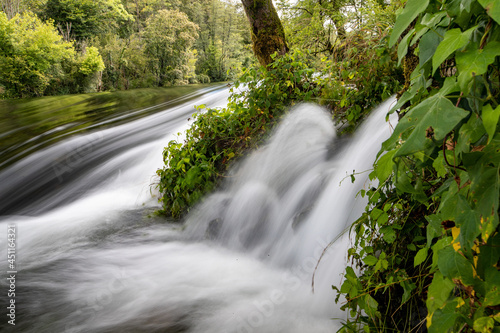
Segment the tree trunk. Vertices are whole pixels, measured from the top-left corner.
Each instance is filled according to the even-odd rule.
[[[289,51],[288,47],[286,43],[284,30],[275,8],[273,5],[272,0],[241,0],[251,27],[251,34],[253,45],[253,51],[262,66],[266,66],[273,62],[271,55],[277,51],[279,55],[283,55]]]

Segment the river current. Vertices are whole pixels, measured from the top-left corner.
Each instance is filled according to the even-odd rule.
[[[365,202],[355,196],[360,189],[369,187],[368,172],[382,143],[390,134],[396,120],[384,121],[394,99],[389,100],[379,106],[346,144],[340,145],[330,115],[317,105],[305,104],[294,107],[282,121],[268,142],[233,168],[223,186],[209,196],[181,222],[172,223],[151,214],[159,208],[155,191],[155,171],[162,166],[162,149],[172,139],[182,140],[182,133],[188,126],[194,105],[223,106],[227,103],[228,88],[207,90],[197,98],[138,119],[75,135],[27,156],[0,172],[0,257],[5,258],[14,253],[14,260],[0,260],[1,330],[8,332],[277,332],[334,332],[346,315],[334,301],[336,296],[331,285],[340,285],[346,264],[346,251],[349,245],[348,227],[362,212]],[[353,184],[349,175],[356,171],[356,180]],[[12,303],[15,316],[12,324]]]

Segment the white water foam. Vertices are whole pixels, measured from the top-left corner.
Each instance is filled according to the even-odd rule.
[[[312,274],[322,252],[360,213],[363,203],[353,200],[359,189],[366,185],[367,173],[357,175],[355,184],[343,179],[350,173],[369,169],[383,140],[389,136],[391,127],[383,121],[391,100],[380,106],[358,131],[352,141],[331,159],[328,154],[335,142],[335,130],[328,114],[316,105],[300,105],[287,116],[267,145],[249,156],[232,174],[223,189],[211,195],[190,215],[184,225],[156,224],[136,218],[131,222],[130,211],[142,202],[153,206],[144,196],[143,172],[157,168],[158,156],[144,158],[133,168],[105,184],[101,188],[79,200],[45,215],[31,218],[11,218],[1,225],[16,224],[18,232],[19,267],[18,302],[20,309],[16,331],[31,332],[331,332],[340,326],[338,318],[347,317],[334,302],[335,295],[330,286],[340,282],[346,259],[347,237],[342,238],[329,248],[316,273],[315,292],[311,291]],[[0,239],[1,255],[5,253],[7,236]],[[130,151],[116,158],[128,159],[138,152]],[[113,166],[103,164],[92,170],[98,175],[99,169]],[[2,263],[0,269],[6,272],[6,266]],[[1,289],[8,287],[2,282]],[[110,201],[114,208],[109,210]]]

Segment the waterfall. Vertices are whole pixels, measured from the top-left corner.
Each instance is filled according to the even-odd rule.
[[[48,193],[43,202],[57,201],[53,209],[45,211],[23,208],[14,215],[3,217],[0,224],[0,255],[7,257],[7,226],[15,226],[17,234],[16,327],[11,327],[4,318],[0,327],[17,332],[261,332],[331,332],[340,326],[340,320],[346,316],[335,303],[331,285],[340,283],[346,263],[346,250],[350,240],[344,232],[360,214],[366,203],[355,195],[361,188],[369,186],[368,173],[383,140],[390,135],[391,125],[385,121],[385,116],[394,100],[390,99],[378,107],[346,144],[340,143],[330,116],[320,107],[308,104],[296,106],[283,120],[267,143],[235,166],[219,190],[205,198],[182,223],[167,223],[155,217],[145,218],[144,214],[157,208],[156,202],[149,197],[147,182],[161,162],[161,148],[169,137],[155,137],[91,165],[85,173],[77,173],[76,184],[93,184],[92,189],[69,200],[63,200],[71,184]],[[106,138],[113,137],[119,143],[120,138],[103,132],[103,147],[110,143]],[[10,287],[3,278],[0,287],[2,293]],[[97,145],[93,152],[101,156],[106,153]],[[8,271],[7,263],[1,261],[0,272]],[[312,293],[312,275],[317,264],[317,269]],[[357,174],[354,184],[349,176],[354,170]],[[318,266],[318,260],[329,243],[329,247]],[[112,129],[121,133],[128,132],[127,128]],[[172,137],[180,127],[169,130]],[[1,301],[3,310],[8,305]]]

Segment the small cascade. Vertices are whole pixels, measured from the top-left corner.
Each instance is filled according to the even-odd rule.
[[[368,174],[381,144],[391,134],[391,124],[384,119],[395,99],[390,99],[378,107],[345,145],[339,143],[329,114],[318,106],[307,104],[297,106],[284,119],[266,145],[251,154],[232,170],[223,187],[209,196],[180,224],[143,218],[145,212],[156,207],[154,201],[146,199],[144,181],[160,163],[162,139],[153,136],[150,141],[95,162],[75,180],[79,184],[92,184],[92,190],[67,201],[58,196],[60,189],[47,194],[44,200],[58,202],[50,211],[22,209],[18,214],[1,219],[0,255],[6,255],[7,225],[15,225],[18,233],[16,298],[17,314],[15,328],[0,321],[0,330],[16,332],[83,332],[87,333],[110,332],[274,333],[333,332],[341,325],[339,319],[347,317],[336,304],[332,284],[339,284],[346,264],[346,251],[349,241],[345,230],[361,213],[366,203],[355,195],[361,188],[376,185],[368,183]],[[117,175],[104,183],[98,179],[103,170]],[[94,151],[99,155],[108,143],[106,134]],[[0,262],[0,271],[8,271],[6,262]],[[1,281],[0,290],[8,290],[7,281]],[[112,136],[115,143],[120,145],[121,136]],[[312,276],[317,266],[316,275],[312,292]],[[353,184],[349,175],[354,172],[356,180]]]

